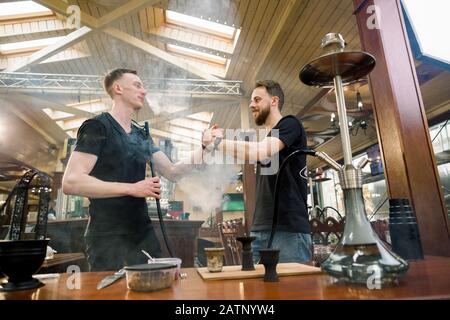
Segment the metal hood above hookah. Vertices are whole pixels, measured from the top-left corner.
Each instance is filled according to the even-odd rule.
[[[367,161],[360,163],[357,167],[353,166],[349,130],[346,125],[341,125],[341,137],[344,160],[344,166],[340,165],[325,154],[318,152],[317,156],[330,165],[334,170],[338,171],[340,183],[344,192],[344,197],[346,216],[346,223],[344,233],[335,250],[322,265],[322,269],[329,274],[345,282],[369,285],[388,285],[397,283],[398,278],[408,270],[408,263],[386,247],[373,230],[366,216],[362,191],[362,168],[366,165]],[[343,86],[354,82],[370,73],[375,66],[375,57],[365,52],[344,52],[345,42],[342,36],[337,33],[329,33],[322,40],[321,46],[326,53],[306,64],[300,71],[300,80],[308,86],[334,87],[336,96],[338,116],[340,124],[348,124],[344,95]]]

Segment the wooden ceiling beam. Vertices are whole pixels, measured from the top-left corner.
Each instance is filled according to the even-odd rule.
[[[199,77],[203,79],[210,80],[220,80],[220,79],[210,74],[205,72],[196,66],[173,55],[129,34],[112,27],[108,27],[103,30],[103,32],[136,48],[161,59],[175,66]]]
[[[13,103],[7,100],[4,100],[5,105],[9,107],[7,108],[13,113],[20,119],[30,126],[31,128],[37,132],[49,143],[55,145],[59,145],[59,142],[42,128],[42,125],[39,124],[34,120],[23,112],[17,108],[15,107]],[[66,136],[66,133],[61,129],[59,133],[64,137]],[[15,95],[14,97],[15,99],[19,99],[23,98],[22,95]],[[55,126],[57,126],[56,123]]]
[[[224,56],[229,59],[231,58],[234,50],[232,42],[223,40],[215,39],[215,41],[210,41],[210,38],[200,32],[189,31],[184,29],[182,34],[178,28],[167,25],[164,25],[157,28],[151,28],[144,31],[149,34],[162,43],[180,45],[187,48],[193,47],[201,51],[203,50],[210,51],[214,54],[218,53],[222,57]]]
[[[123,5],[102,17],[98,19],[88,14],[81,11],[80,18],[80,23],[84,25],[83,27],[69,34],[59,41],[34,53],[21,62],[6,69],[6,71],[11,72],[22,70],[33,65],[41,62],[51,57],[57,53],[70,47],[96,32],[104,28],[123,17],[138,11],[145,7],[158,3],[158,0],[131,0],[133,1],[128,1]],[[67,15],[66,11],[69,4],[59,0],[36,0],[36,2],[62,15]]]
[[[39,102],[35,105],[41,109],[45,109],[48,108],[59,111],[72,114],[79,117],[85,117],[89,118],[95,116],[95,114],[87,111],[81,110],[77,108],[67,106],[50,100],[45,98],[35,96],[31,96],[26,94],[22,94],[16,93],[18,94],[14,94],[14,100],[17,100],[30,103],[30,101]]]
[[[32,54],[22,61],[6,69],[6,72],[14,72],[22,70],[35,64],[39,63],[72,46],[82,40],[85,39],[92,30],[87,27],[83,27],[69,34],[59,41],[40,50]]]

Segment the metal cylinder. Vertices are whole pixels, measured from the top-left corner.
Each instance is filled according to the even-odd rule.
[[[340,130],[344,160],[344,165],[352,165],[352,158],[350,138],[348,124],[344,94],[341,75],[337,75],[334,79],[335,91],[337,105],[337,109],[339,118],[340,126]]]
[[[324,37],[321,42],[321,46],[327,53],[342,52],[343,52],[344,49],[346,44],[341,34],[337,33],[329,33],[324,36]]]
[[[352,165],[348,165],[343,167],[343,169],[339,171],[339,179],[342,189],[353,189],[362,188],[362,171],[360,168],[356,168]]]

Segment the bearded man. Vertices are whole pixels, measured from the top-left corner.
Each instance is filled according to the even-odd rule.
[[[284,102],[284,94],[280,84],[272,80],[257,81],[251,97],[250,107],[256,125],[265,127],[268,134],[262,141],[237,141],[229,139],[218,140],[215,138],[223,138],[224,130],[214,127],[203,135],[203,144],[206,150],[215,148],[234,158],[257,163],[257,176],[256,203],[251,231],[251,236],[255,236],[256,240],[252,242],[252,246],[255,262],[259,261],[259,249],[266,248],[271,232],[274,209],[274,195],[275,185],[278,168],[289,155],[296,150],[307,148],[306,133],[300,121],[292,115],[282,116],[281,112]],[[280,249],[279,262],[303,262],[311,260],[311,239],[307,206],[307,196],[306,155],[301,155],[289,162],[281,177],[281,181],[279,197],[279,209],[276,232],[272,244],[272,248]]]

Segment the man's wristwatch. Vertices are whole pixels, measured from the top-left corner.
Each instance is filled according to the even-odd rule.
[[[214,143],[214,150],[218,150],[218,147],[222,140],[222,138],[220,137],[216,137]]]
[[[218,150],[218,145],[221,143],[222,139],[223,138],[217,137],[216,137],[213,143],[211,143],[206,146],[202,144],[202,149],[207,152],[211,152],[217,150]]]

